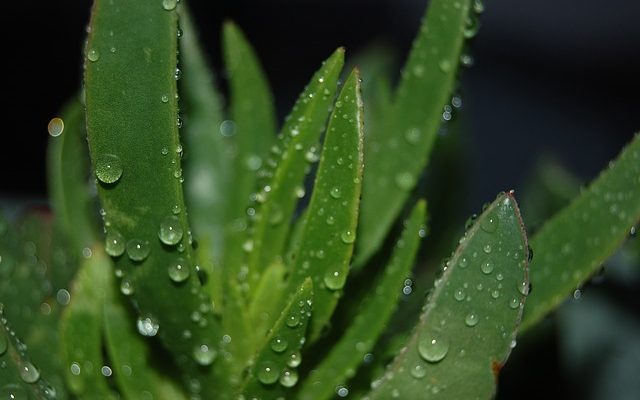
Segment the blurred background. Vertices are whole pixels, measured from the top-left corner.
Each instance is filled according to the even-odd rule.
[[[531,214],[533,230],[544,216],[535,193],[549,193],[559,206],[579,190],[580,185],[592,179],[640,128],[640,2],[632,0],[544,0],[530,1],[486,0],[479,33],[469,44],[474,66],[463,70],[459,91],[463,105],[450,129],[458,156],[453,165],[435,162],[431,174],[453,175],[456,193],[462,193],[455,210],[447,212],[463,225],[464,220],[502,190],[511,189],[522,195],[525,218]],[[501,377],[499,399],[526,398],[638,399],[640,382],[634,375],[640,368],[640,299],[632,294],[640,288],[639,269],[633,252],[622,251],[604,267],[604,273],[582,289],[537,331],[522,337]],[[374,41],[394,49],[388,56],[395,64],[396,77],[426,8],[426,0],[246,0],[224,1],[190,0],[204,44],[224,90],[224,74],[220,57],[220,26],[225,17],[235,20],[255,46],[274,91],[281,120],[319,63],[338,45],[346,46],[348,57],[358,54]],[[82,48],[91,2],[87,0],[7,2],[10,31],[5,37],[5,137],[10,140],[0,161],[3,174],[0,199],[4,208],[26,203],[46,203],[45,160],[48,122],[80,88]]]

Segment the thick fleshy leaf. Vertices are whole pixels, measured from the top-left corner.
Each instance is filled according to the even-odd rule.
[[[455,86],[460,57],[465,39],[474,33],[476,17],[471,7],[472,0],[453,2],[447,0],[434,0],[430,3],[419,34],[415,40],[396,93],[391,113],[383,128],[384,132],[366,140],[365,160],[368,170],[364,177],[362,203],[357,245],[355,267],[361,267],[380,246],[426,165],[441,123],[443,108],[450,100]]]
[[[640,135],[636,134],[633,140],[599,177],[570,204],[545,223],[542,227],[532,238],[531,245],[535,255],[531,265],[531,282],[534,289],[528,301],[523,321],[523,329],[529,328],[564,301],[567,296],[590,278],[627,238],[632,227],[640,221]]]
[[[285,279],[287,272],[285,265],[280,262],[275,262],[265,270],[252,296],[249,311],[251,322],[252,330],[255,334],[257,344],[261,343],[263,338],[279,316],[281,311],[277,309],[282,303],[282,297],[286,296],[286,287]]]
[[[249,255],[249,269],[254,283],[264,269],[275,262],[283,262],[280,258],[286,247],[286,241],[291,229],[291,221],[298,201],[304,194],[304,178],[309,169],[309,164],[317,160],[314,150],[317,146],[321,134],[324,130],[337,87],[337,83],[344,61],[344,49],[339,48],[325,61],[320,69],[313,77],[299,97],[280,134],[274,152],[261,173],[265,178],[265,183],[258,194],[257,215],[255,224],[252,228],[251,251]]]
[[[344,84],[329,120],[322,153],[303,231],[299,254],[296,256],[288,285],[290,291],[296,288],[308,277],[312,278],[314,285],[314,315],[311,322],[310,339],[315,340],[332,315],[347,278],[356,232],[363,166],[363,121],[358,72],[354,70]]]
[[[307,326],[312,314],[313,296],[313,287],[311,279],[307,278],[291,297],[287,305],[273,327],[268,336],[264,338],[261,348],[256,357],[243,386],[242,392],[246,399],[258,398],[263,399],[287,398],[289,390],[296,385],[298,378],[297,368],[301,362],[300,352],[306,339]]]
[[[389,366],[384,376],[372,384],[372,390],[366,399],[427,399],[444,397],[454,399],[491,399],[495,391],[496,375],[510,353],[528,288],[527,266],[528,252],[527,240],[515,199],[511,195],[503,193],[487,208],[460,240],[460,244],[448,262],[429,296],[422,315],[408,343]]]
[[[425,202],[421,201],[414,208],[405,224],[403,232],[396,245],[389,263],[369,294],[361,303],[360,307],[354,319],[338,342],[332,347],[329,353],[323,360],[311,373],[300,390],[298,398],[304,400],[312,400],[331,399],[335,393],[335,388],[340,385],[344,386],[365,358],[365,354],[371,351],[378,338],[385,328],[402,294],[403,282],[410,276],[411,271],[421,238],[426,234],[424,228],[426,208]]]
[[[211,311],[211,301],[202,288],[195,270],[190,229],[187,220],[182,188],[181,147],[178,136],[177,87],[177,18],[175,1],[141,2],[133,0],[96,0],[93,7],[86,49],[84,85],[86,93],[87,126],[91,157],[98,183],[98,192],[104,211],[104,223],[107,231],[106,252],[111,255],[138,309],[141,331],[148,336],[158,335],[190,381],[201,384],[190,386],[206,391],[211,379],[201,379],[209,374],[209,368],[203,368],[193,355],[194,350],[212,340],[218,342],[219,329]],[[204,309],[198,320],[191,318],[192,313]],[[183,335],[188,329],[192,335]]]

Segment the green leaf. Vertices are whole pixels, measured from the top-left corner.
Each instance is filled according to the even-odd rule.
[[[587,280],[598,270],[604,261],[618,249],[627,237],[632,227],[640,221],[640,135],[636,134],[632,141],[598,178],[569,205],[544,224],[531,240],[531,245],[535,254],[531,267],[531,282],[534,289],[528,301],[523,321],[523,329],[528,329],[563,302],[566,297]]]
[[[189,211],[189,219],[200,244],[206,245],[206,251],[215,257],[216,262],[220,262],[223,245],[223,235],[226,205],[224,193],[229,181],[228,172],[231,164],[229,144],[219,130],[220,125],[224,119],[220,96],[216,90],[213,76],[198,42],[198,35],[189,13],[183,5],[179,11],[180,24],[183,33],[179,41],[180,55],[180,66],[183,72],[179,85],[181,113],[184,121],[183,131],[186,153],[184,165],[186,201]]]
[[[56,394],[55,391],[40,374],[39,370],[32,362],[27,352],[27,346],[21,342],[9,324],[4,314],[4,305],[0,302],[0,397],[4,399],[32,399],[41,400],[54,398]]]
[[[363,167],[363,145],[362,104],[360,95],[358,71],[354,70],[347,79],[336,101],[334,109],[330,117],[322,153],[303,231],[300,252],[296,257],[289,281],[289,290],[298,287],[307,277],[311,277],[314,283],[314,315],[311,322],[310,337],[312,341],[316,339],[332,315],[347,278],[355,237]]]
[[[288,271],[282,262],[275,262],[265,270],[252,296],[249,311],[252,329],[255,334],[256,340],[260,344],[269,329],[273,326],[281,311],[278,307],[282,304],[283,297],[286,296],[286,287],[285,278]]]
[[[242,244],[245,238],[243,230],[238,228],[246,219],[246,211],[250,201],[251,194],[255,192],[257,187],[257,172],[275,139],[276,126],[274,105],[268,83],[254,50],[237,26],[230,22],[226,22],[223,31],[223,45],[230,90],[230,120],[225,122],[226,126],[221,126],[221,134],[232,135],[233,151],[231,184],[224,190],[227,201],[225,252],[224,264],[234,278],[242,262]]]
[[[95,399],[115,398],[115,394],[111,392],[101,368],[106,364],[102,352],[103,307],[111,279],[110,272],[110,261],[102,252],[101,248],[94,248],[92,256],[83,262],[73,284],[70,301],[63,313],[60,327],[62,348],[64,364],[68,367],[64,369],[68,385],[72,393],[80,398]]]
[[[203,290],[195,272],[190,231],[187,221],[181,181],[181,146],[179,142],[176,89],[177,17],[174,2],[141,2],[133,0],[95,0],[86,49],[85,78],[87,125],[91,157],[99,183],[98,193],[105,212],[104,219],[107,235],[106,252],[114,257],[116,269],[121,271],[138,310],[143,333],[150,336],[157,334],[191,382],[199,383],[202,390],[207,391],[209,368],[203,368],[194,356],[194,351],[210,341],[218,341],[219,330],[211,312],[211,301]],[[201,308],[208,310],[195,322],[190,315]],[[192,333],[188,338],[183,333],[186,329]]]
[[[300,350],[305,342],[307,326],[312,313],[313,286],[311,279],[307,278],[290,299],[287,305],[268,336],[264,338],[263,345],[256,356],[253,365],[249,370],[249,374],[244,383],[242,393],[247,398],[275,399],[281,396],[287,396],[288,391],[296,384],[298,377],[297,368],[301,361]]]
[[[113,273],[111,263],[106,262],[103,266],[107,272],[105,272],[105,299],[101,323],[103,324],[105,348],[112,364],[113,372],[118,389],[125,399],[135,400],[145,398],[151,395],[153,399],[164,400],[177,400],[186,399],[185,394],[166,376],[157,371],[153,364],[151,349],[136,329],[132,314],[125,304],[126,298],[119,292],[112,275]]]
[[[525,232],[515,200],[512,195],[501,193],[460,240],[460,245],[446,264],[443,273],[436,281],[417,326],[406,346],[389,366],[384,376],[373,383],[368,399],[426,399],[442,397],[453,399],[491,399],[495,391],[496,376],[511,350],[528,288],[527,267],[528,250]]]
[[[464,0],[454,3],[447,0],[432,0],[429,6],[419,34],[414,43],[403,72],[395,97],[391,114],[386,120],[383,134],[367,137],[365,153],[365,160],[368,170],[364,177],[361,214],[357,242],[355,266],[361,267],[380,246],[427,163],[440,125],[443,107],[448,103],[454,89],[460,56],[466,36],[471,32],[468,25],[475,17],[470,10],[471,0]]]
[[[261,171],[267,178],[267,182],[260,190],[257,210],[258,216],[253,227],[252,250],[249,256],[249,268],[254,284],[265,268],[275,262],[282,262],[280,258],[286,247],[286,241],[291,228],[291,221],[298,201],[304,194],[304,178],[309,169],[309,163],[317,160],[313,150],[316,146],[325,127],[331,105],[337,89],[337,83],[344,61],[344,49],[339,48],[327,59],[313,77],[299,97],[280,134],[273,159],[268,160],[266,168]],[[271,165],[277,166],[270,170]]]
[[[365,354],[371,351],[378,338],[385,328],[394,311],[402,293],[401,289],[404,281],[410,274],[419,245],[420,238],[424,236],[424,227],[426,208],[426,203],[422,200],[414,208],[405,224],[403,232],[396,245],[388,265],[373,287],[369,294],[362,302],[355,318],[348,327],[346,331],[323,360],[311,373],[300,390],[299,398],[303,400],[319,400],[332,398],[336,387],[344,385],[363,361]]]

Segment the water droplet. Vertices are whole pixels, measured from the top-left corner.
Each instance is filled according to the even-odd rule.
[[[445,73],[449,72],[451,69],[451,64],[449,60],[443,59],[439,61],[438,65],[441,71]]]
[[[286,350],[288,346],[288,342],[284,338],[278,337],[276,337],[271,341],[270,346],[273,351],[277,353],[281,353],[285,351]]]
[[[170,11],[175,9],[177,5],[177,1],[179,0],[163,0],[162,5],[165,10]]]
[[[294,313],[292,313],[285,321],[287,326],[291,328],[294,328],[298,326],[300,322],[300,320],[298,314]]]
[[[518,291],[523,295],[528,295],[529,291],[529,286],[527,282],[525,281],[518,283],[517,286]]]
[[[493,272],[494,268],[494,264],[490,261],[486,261],[481,264],[481,269],[484,274],[489,274]]]
[[[193,351],[193,355],[194,359],[199,365],[203,366],[207,366],[212,364],[215,359],[217,355],[217,350],[206,344],[202,344],[195,347]]]
[[[104,365],[106,366],[102,366],[101,371],[102,375],[106,377],[110,377],[112,374],[112,369],[108,366]]]
[[[29,398],[25,390],[20,386],[16,384],[8,384],[1,387],[0,390],[0,399],[15,400],[26,400]]]
[[[327,217],[326,220],[327,225],[333,225],[335,222],[335,217],[331,215]]]
[[[70,293],[65,289],[59,289],[56,294],[56,299],[59,304],[64,306],[69,304],[71,297]]]
[[[105,252],[109,255],[113,257],[117,257],[123,254],[125,250],[125,239],[123,235],[117,230],[112,228],[108,230],[106,235],[105,242]]]
[[[96,162],[95,173],[97,178],[102,182],[106,184],[111,184],[117,182],[121,178],[123,171],[122,163],[118,156],[111,154],[107,154],[98,155]]]
[[[465,20],[465,25],[463,33],[464,37],[468,39],[473,38],[477,33],[479,29],[480,25],[479,20],[475,14],[469,14]]]
[[[132,280],[128,277],[124,277],[121,282],[120,287],[120,292],[127,296],[132,295],[135,291],[135,287]]]
[[[477,314],[473,313],[469,313],[465,318],[465,324],[470,327],[474,327],[479,321]]]
[[[49,135],[53,137],[57,137],[61,135],[63,133],[64,129],[64,122],[61,118],[55,117],[56,118],[52,118],[48,124],[47,128]]]
[[[474,0],[473,5],[473,9],[475,13],[479,14],[484,12],[485,7],[482,1],[480,0]]]
[[[150,252],[150,247],[148,242],[138,239],[132,239],[127,242],[126,247],[126,251],[129,258],[133,261],[137,261],[137,262],[145,260],[148,256]]]
[[[0,355],[3,355],[7,350],[8,346],[8,342],[4,334],[0,334]]]
[[[412,189],[415,183],[415,181],[413,175],[409,172],[401,172],[397,174],[396,175],[394,181],[398,188],[402,189],[403,190],[407,190],[407,191]]]
[[[492,249],[491,245],[490,244],[486,244],[483,248],[483,251],[488,254],[491,253]]]
[[[418,362],[412,367],[410,371],[411,375],[415,378],[420,379],[426,376],[426,371],[427,373],[425,366],[421,364],[423,363]]]
[[[81,368],[79,364],[77,362],[73,362],[70,367],[70,372],[75,376],[79,376],[81,372]]]
[[[167,103],[169,100],[169,96],[167,94],[163,94],[161,97],[162,104],[163,103]]]
[[[351,230],[347,230],[341,233],[341,239],[345,244],[349,244],[354,242],[356,237],[355,232]]]
[[[497,290],[493,290],[491,294],[491,296],[493,299],[497,299],[500,295],[500,292]]]
[[[40,374],[38,370],[34,365],[27,361],[21,364],[19,368],[20,376],[23,381],[27,383],[33,383],[37,382],[40,377]]]
[[[302,358],[300,352],[294,352],[289,355],[289,356],[286,361],[288,366],[292,368],[296,368],[301,364]]]
[[[280,378],[279,381],[282,386],[289,388],[295,386],[298,380],[298,373],[294,370],[285,369]]]
[[[327,288],[331,290],[336,290],[340,289],[344,286],[346,278],[346,274],[339,271],[332,271],[330,270],[325,273],[324,278],[324,282]]]
[[[462,268],[466,268],[468,264],[467,259],[464,257],[459,261],[458,265]]]
[[[418,352],[423,359],[429,362],[433,363],[441,361],[447,354],[449,347],[449,341],[445,338],[434,332],[425,335],[419,342],[418,347]]]
[[[220,125],[219,130],[221,135],[227,137],[233,136],[236,132],[236,123],[232,120],[224,120]]]
[[[158,234],[158,236],[163,243],[169,245],[175,245],[180,242],[183,236],[183,229],[180,222],[179,218],[174,215],[171,215],[166,217],[162,220]]]
[[[174,72],[174,78],[177,82],[181,77],[182,73],[180,69],[178,68],[176,68]]]
[[[94,49],[90,49],[87,54],[87,58],[92,62],[95,62],[99,60],[100,56],[100,54],[98,50]]]
[[[334,187],[330,190],[330,194],[332,198],[337,199],[341,197],[341,192],[340,188],[336,187]]]
[[[419,141],[421,137],[421,130],[418,128],[410,128],[412,129],[408,129],[405,133],[404,136],[407,142],[411,144],[417,144]]]
[[[268,361],[263,361],[260,365],[258,369],[258,380],[262,383],[267,385],[275,383],[279,378],[279,372],[276,365],[272,362]]]
[[[178,283],[183,282],[190,276],[190,269],[186,262],[183,258],[179,258],[172,262],[168,268],[168,273],[171,280]]]
[[[461,289],[457,289],[454,293],[454,297],[457,301],[461,301],[465,299],[466,296],[463,289],[459,288]]]
[[[156,319],[151,316],[144,317],[139,317],[137,321],[137,328],[140,334],[144,336],[151,337],[156,335],[159,329],[159,325]]]
[[[509,307],[513,309],[517,309],[520,305],[520,301],[516,298],[512,298],[509,303]]]
[[[349,392],[348,388],[345,388],[347,387],[341,385],[341,386],[336,387],[336,394],[340,397],[344,398],[344,397],[348,396]]]
[[[480,225],[481,225],[481,229],[485,231],[485,232],[492,233],[496,231],[498,226],[498,218],[494,216],[490,216],[483,218]]]

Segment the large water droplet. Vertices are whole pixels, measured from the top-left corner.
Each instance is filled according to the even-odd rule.
[[[298,380],[298,373],[294,370],[285,369],[280,378],[279,381],[282,386],[289,388],[295,386]]]
[[[156,335],[159,329],[159,325],[156,319],[150,315],[145,317],[139,317],[137,321],[137,328],[140,334],[144,336],[151,337]]]
[[[285,351],[288,347],[288,343],[286,339],[280,337],[276,337],[271,341],[270,346],[273,351],[277,353],[281,353]]]
[[[100,57],[100,54],[98,50],[94,49],[90,49],[87,54],[87,57],[89,61],[94,62],[98,61]]]
[[[178,283],[183,282],[190,276],[190,269],[186,262],[183,258],[178,258],[169,265],[168,269],[168,273],[171,280]]]
[[[195,347],[193,352],[193,356],[195,360],[199,365],[206,366],[211,365],[215,359],[217,355],[217,350],[206,344],[202,344]]]
[[[25,362],[20,365],[19,370],[21,379],[27,383],[35,383],[40,378],[40,374],[38,370],[34,365],[29,362]]]
[[[127,242],[126,247],[126,251],[129,258],[133,261],[139,262],[145,260],[148,256],[150,252],[150,247],[148,242],[143,240],[137,239],[132,239]]]
[[[160,224],[160,228],[158,232],[158,236],[163,243],[169,245],[175,245],[180,242],[183,236],[183,229],[180,222],[179,218],[174,215],[171,215],[164,218]]]
[[[341,233],[341,239],[345,244],[349,244],[354,242],[356,237],[355,232],[351,230],[347,230]]]
[[[59,136],[63,133],[64,129],[64,122],[61,118],[55,117],[56,118],[52,118],[48,124],[47,129],[50,136],[55,137]]]
[[[529,286],[527,282],[525,281],[518,283],[517,286],[518,291],[523,295],[528,295],[529,291]]]
[[[96,162],[95,173],[97,178],[102,182],[106,184],[111,184],[117,182],[121,178],[123,171],[122,163],[118,156],[111,154],[107,154],[98,155]]]
[[[477,325],[479,321],[478,315],[472,312],[472,313],[467,314],[467,315],[465,318],[465,324],[470,327],[473,327]]]
[[[328,270],[325,274],[323,280],[327,288],[331,290],[336,290],[340,289],[344,286],[346,279],[346,274],[340,271],[334,270]]]
[[[280,373],[279,372],[276,365],[272,362],[268,361],[264,361],[259,365],[257,375],[260,382],[267,385],[275,383],[279,378]]]
[[[292,352],[288,357],[286,361],[287,365],[292,368],[296,368],[301,364],[302,358],[302,357],[300,352]]]
[[[168,11],[174,10],[176,8],[178,0],[163,0],[162,4],[164,9]]]
[[[112,228],[107,231],[105,242],[105,250],[107,254],[113,257],[117,257],[123,254],[125,250],[125,237],[117,230]]]
[[[436,333],[433,332],[425,335],[418,343],[418,351],[420,356],[427,361],[433,363],[441,361],[447,354],[449,347],[449,342],[447,339]]]

